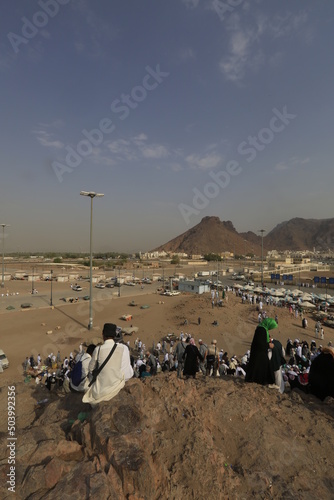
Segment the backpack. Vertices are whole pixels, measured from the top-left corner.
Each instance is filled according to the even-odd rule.
[[[209,354],[207,354],[206,361],[207,359],[207,363],[212,364],[215,362],[216,356],[216,346],[215,348],[215,352],[214,354],[209,352]]]
[[[75,364],[71,372],[71,380],[73,385],[75,386],[79,386],[82,381],[86,378],[86,376],[82,376],[82,355],[81,357]]]

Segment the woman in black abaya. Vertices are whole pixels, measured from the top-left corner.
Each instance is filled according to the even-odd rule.
[[[308,391],[322,400],[324,400],[328,396],[334,397],[334,349],[330,347],[324,347],[322,351],[312,362],[309,373],[308,382],[309,380]]]
[[[203,361],[204,359],[197,347],[193,338],[191,338],[188,345],[185,350],[183,354],[183,359],[185,359],[184,366],[183,375],[187,378],[191,377],[195,378],[198,367],[198,360]]]
[[[269,339],[269,335],[267,329],[263,326],[259,325],[255,331],[250,352],[250,359],[246,369],[246,373],[245,382],[254,382],[263,385],[276,383],[275,382],[274,374],[268,357]]]

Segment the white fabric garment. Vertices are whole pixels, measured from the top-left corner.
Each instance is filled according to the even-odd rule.
[[[278,386],[279,390],[280,393],[283,394],[285,389],[285,383],[283,378],[282,371],[280,368],[279,370],[278,370],[274,372],[275,380],[275,385]]]
[[[85,403],[89,403],[93,406],[102,401],[108,401],[115,397],[124,386],[126,381],[130,379],[133,375],[133,370],[130,361],[130,356],[128,347],[122,344],[118,344],[113,354],[98,376],[96,380],[87,391],[84,395],[82,401]],[[115,342],[111,339],[106,339],[103,345],[96,347],[92,355],[89,365],[89,379],[96,365],[97,359],[100,366],[108,356]]]

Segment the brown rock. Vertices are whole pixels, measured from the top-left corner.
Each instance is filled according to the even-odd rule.
[[[80,461],[83,457],[83,453],[82,448],[79,443],[72,441],[62,440],[58,442],[55,451],[53,455],[64,461]]]

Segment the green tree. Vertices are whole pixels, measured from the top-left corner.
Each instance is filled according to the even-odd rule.
[[[212,253],[210,253],[205,255],[204,254],[204,259],[210,262],[211,261],[221,261],[222,259],[220,255]]]
[[[171,260],[171,264],[176,265],[180,264],[180,257],[177,255],[173,255],[172,259]]]

